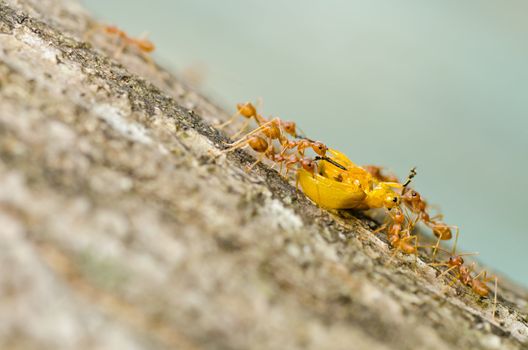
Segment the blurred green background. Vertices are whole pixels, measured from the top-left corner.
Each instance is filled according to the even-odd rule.
[[[528,235],[525,216],[528,187],[526,176],[528,168],[528,1],[499,1],[407,1],[375,0],[333,1],[181,0],[175,1],[83,0],[102,22],[118,25],[136,37],[146,30],[157,46],[156,58],[166,66],[182,74],[197,70],[204,74],[203,91],[223,106],[232,110],[235,103],[263,97],[264,113],[295,120],[308,135],[344,152],[356,163],[384,165],[404,178],[413,165],[419,167],[415,186],[431,204],[439,204],[447,222],[461,226],[460,246],[463,250],[480,252],[479,260],[528,286]]]

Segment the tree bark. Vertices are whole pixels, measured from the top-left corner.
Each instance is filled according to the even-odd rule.
[[[76,1],[58,0],[0,0],[0,323],[0,347],[7,349],[349,349],[515,349],[528,348],[527,291],[501,278],[496,318],[491,317],[491,299],[479,299],[466,288],[457,284],[448,288],[449,278],[437,278],[438,271],[427,265],[424,257],[394,255],[386,242],[370,232],[376,223],[360,214],[348,212],[332,213],[319,209],[269,167],[261,164],[248,174],[244,169],[254,159],[242,150],[226,155],[219,153],[228,138],[209,124],[226,118],[226,113],[170,74],[129,49],[116,60],[111,57],[115,49],[110,38],[96,31],[85,43],[86,34],[95,23]]]

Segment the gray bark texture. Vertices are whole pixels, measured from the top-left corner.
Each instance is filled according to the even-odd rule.
[[[427,260],[397,253],[391,261],[392,252],[384,238],[371,233],[376,224],[364,215],[349,212],[331,213],[320,209],[269,167],[261,164],[248,174],[244,168],[254,160],[244,150],[221,155],[226,136],[210,125],[226,118],[226,113],[161,68],[149,63],[131,49],[113,60],[113,40],[97,31],[87,41],[86,34],[95,22],[77,2],[64,0],[0,0],[0,348],[5,349],[515,349],[528,348],[527,291],[501,278],[496,318],[491,317],[491,300],[476,298],[471,291],[457,283],[449,287],[449,278],[438,278],[439,271],[427,265]]]

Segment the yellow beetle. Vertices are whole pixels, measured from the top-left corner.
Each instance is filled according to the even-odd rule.
[[[356,209],[391,208],[400,205],[400,194],[393,189],[402,189],[403,184],[392,182],[381,182],[374,178],[369,172],[353,163],[342,153],[336,150],[329,149],[327,153],[331,159],[346,168],[346,171],[329,162],[320,161],[317,171],[313,174],[301,168],[298,170],[297,179],[306,195],[317,204],[322,207],[329,209]]]

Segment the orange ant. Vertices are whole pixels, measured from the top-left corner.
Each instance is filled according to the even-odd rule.
[[[250,166],[246,169],[249,171],[256,165],[261,162],[264,157],[273,158],[275,153],[272,144],[267,141],[262,136],[256,135],[252,135],[246,139],[242,142],[234,145],[231,147],[223,151],[223,153],[227,153],[239,148],[243,148],[249,146],[256,152],[260,154],[259,158]]]
[[[140,52],[145,53],[149,53],[155,51],[155,45],[150,41],[144,38],[136,38],[130,37],[127,33],[115,26],[104,26],[103,29],[106,34],[117,37],[121,41],[121,45],[113,56],[118,57],[127,46],[132,46],[137,48]]]
[[[223,151],[223,153],[227,153],[237,149],[249,146],[256,152],[260,154],[259,158],[248,168],[248,172],[257,164],[261,162],[265,157],[281,165],[285,162],[288,170],[295,164],[299,164],[306,170],[313,174],[315,171],[316,163],[308,158],[286,157],[282,154],[276,154],[273,144],[273,140],[281,140],[283,136],[278,125],[278,119],[273,119],[273,120],[262,125],[234,143],[228,144],[231,147]]]
[[[283,142],[281,144],[283,148],[281,152],[282,154],[287,152],[288,150],[296,148],[299,155],[304,156],[305,150],[310,147],[317,155],[321,157],[325,157],[328,150],[328,147],[323,143],[319,141],[314,141],[307,138],[303,138],[295,141],[287,140],[287,139]]]
[[[425,201],[417,191],[412,189],[403,193],[401,199],[404,204],[414,213],[418,215],[417,220],[422,220],[423,223],[431,229],[434,235],[438,238],[433,253],[433,260],[436,255],[441,240],[449,240],[453,237],[452,230],[454,228],[458,239],[459,227],[452,225],[448,225],[436,219],[442,216],[440,215],[431,218],[427,210],[427,205]]]
[[[456,243],[458,239],[458,234],[453,249],[449,258],[446,262],[429,264],[432,266],[444,266],[448,268],[438,276],[439,278],[453,271],[454,274],[454,280],[448,285],[451,286],[458,280],[464,285],[469,287],[474,293],[480,297],[489,297],[490,289],[487,284],[488,282],[495,281],[494,286],[494,297],[492,314],[495,318],[495,313],[497,301],[498,280],[496,276],[492,277],[487,277],[487,270],[482,271],[472,278],[471,273],[474,263],[469,267],[465,266],[463,256],[472,255],[476,253],[455,254],[456,250]]]
[[[373,232],[374,233],[380,232],[386,229],[387,238],[390,244],[395,250],[393,254],[387,263],[391,261],[397,252],[397,251],[401,251],[406,254],[414,254],[417,261],[418,243],[418,237],[415,235],[411,235],[413,228],[413,223],[408,221],[408,227],[405,229],[403,228],[406,218],[400,207],[396,206],[388,209],[389,216],[391,220],[391,224],[384,224]],[[414,239],[414,244],[409,243]]]
[[[247,119],[246,120],[240,129],[237,133],[232,136],[235,138],[239,135],[245,131],[251,120],[253,118],[259,126],[263,124],[268,121],[264,117],[257,112],[257,109],[254,104],[250,102],[240,103],[236,105],[237,109],[236,113],[231,116],[227,121],[216,126],[219,129],[221,129],[235,121],[239,115]],[[260,105],[260,99],[258,103]]]
[[[244,103],[238,103],[236,106],[238,111],[225,122],[216,126],[221,129],[235,121],[239,115],[246,118],[245,122],[237,133],[232,136],[234,138],[244,132],[252,119],[256,121],[257,125],[260,126],[270,121],[257,112],[257,108],[254,104],[250,102]],[[292,121],[288,121],[282,120],[278,118],[273,118],[278,120],[278,127],[281,128],[285,132],[293,137],[297,137],[296,123]],[[260,99],[257,104],[261,104]]]
[[[258,127],[249,133],[244,136],[239,140],[227,145],[231,147],[224,152],[228,152],[241,147],[245,146],[250,138],[257,134],[260,134],[267,137],[270,144],[275,140],[278,140],[280,144],[284,144],[288,142],[287,138],[282,134],[280,120],[279,118],[275,118],[262,124]]]

